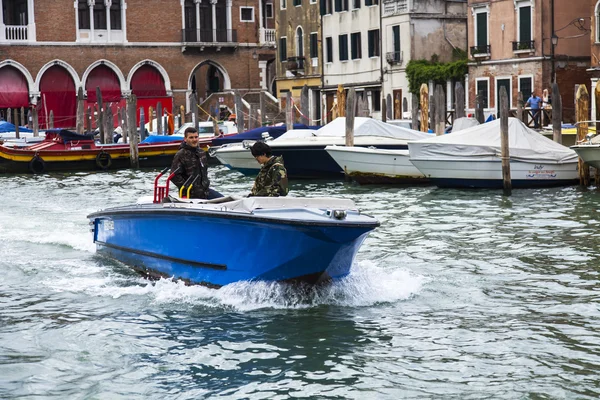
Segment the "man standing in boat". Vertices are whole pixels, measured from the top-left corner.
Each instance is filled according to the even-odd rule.
[[[188,127],[184,133],[184,141],[175,156],[170,170],[175,173],[171,181],[180,189],[183,187],[182,197],[187,197],[187,193],[190,186],[191,188],[189,195],[190,198],[208,199],[223,197],[219,193],[209,188],[210,182],[208,176],[208,163],[206,154],[199,146],[199,137],[197,129],[193,127]]]
[[[249,196],[278,197],[288,195],[288,183],[287,172],[284,166],[282,157],[272,156],[270,146],[263,142],[257,140],[251,148],[251,152],[254,158],[262,165],[251,192]]]

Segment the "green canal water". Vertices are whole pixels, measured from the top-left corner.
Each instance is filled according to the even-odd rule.
[[[574,187],[515,191],[509,199],[499,191],[450,190],[425,187],[360,186],[343,182],[291,182],[293,195],[345,197],[354,200],[363,212],[377,217],[382,225],[366,239],[349,277],[326,288],[301,292],[273,283],[237,283],[218,290],[189,286],[166,280],[148,282],[119,263],[96,255],[86,215],[102,208],[128,203],[151,192],[155,171],[124,171],[107,173],[0,176],[0,398],[14,399],[285,399],[290,398],[333,399],[595,399],[600,397],[600,243],[598,238],[600,190]],[[210,170],[213,186],[224,194],[247,195],[253,180],[219,166]],[[226,237],[196,238],[210,245],[210,241],[236,241]]]

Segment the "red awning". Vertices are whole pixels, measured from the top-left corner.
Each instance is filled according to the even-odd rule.
[[[131,81],[131,89],[138,99],[143,98],[150,98],[165,97],[166,95],[165,83],[163,78],[157,69],[149,65],[144,65],[137,70],[134,74]]]
[[[54,119],[54,127],[59,128],[74,128],[76,124],[76,95],[75,84],[72,78],[66,69],[58,65],[54,65],[44,72],[40,84],[41,97],[38,115],[39,115],[39,124],[42,129],[46,129],[48,127],[50,111],[53,111]]]
[[[10,66],[6,66],[0,69],[0,108],[4,108],[29,107],[29,91],[26,79],[18,69]]]
[[[115,72],[106,65],[99,65],[91,71],[85,84],[85,88],[87,92],[87,99],[89,103],[97,103],[96,88],[100,88],[102,95],[102,99],[103,103],[108,102],[120,102],[121,98],[121,90],[118,78]]]

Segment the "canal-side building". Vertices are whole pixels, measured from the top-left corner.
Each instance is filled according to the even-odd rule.
[[[369,115],[374,118],[381,119],[382,80],[382,57],[379,0],[323,0],[322,11],[323,61],[323,117],[325,121],[331,121],[333,107],[336,100],[336,91],[340,83],[346,89],[354,87],[358,97],[366,98],[368,102]]]
[[[577,84],[590,84],[586,71],[590,64],[590,12],[592,0],[567,1],[543,0],[469,0],[468,36],[470,58],[468,84],[468,107],[474,109],[476,95],[481,93],[486,114],[497,114],[499,90],[502,86],[506,87],[509,97],[509,104],[512,109],[517,109],[517,93],[522,91],[525,102],[533,91],[541,97],[545,88],[551,93],[551,84],[555,79],[560,88],[563,107],[563,121],[572,121],[574,117],[574,91]]]
[[[596,110],[599,106],[596,102],[593,93],[600,78],[600,0],[596,0],[592,2],[589,14],[591,22],[591,33],[590,37],[591,41],[591,52],[590,67],[588,71],[590,77],[591,91],[590,95],[591,99],[591,119],[596,121]]]
[[[412,96],[409,92],[409,83],[406,72],[406,66],[410,60],[435,60],[441,62],[450,62],[463,55],[467,49],[467,1],[429,0],[425,1],[409,0],[389,0],[382,3],[382,34],[384,65],[382,70],[383,76],[383,90],[386,97],[391,96],[392,107],[388,107],[388,115],[395,120],[408,116],[413,106],[419,107],[412,104]],[[454,82],[447,82],[445,87],[448,110],[453,109]],[[433,92],[433,82],[430,86],[430,92]],[[403,109],[403,103],[408,106]]]
[[[213,93],[235,89],[243,94],[270,88],[274,81],[275,39],[272,0],[169,0],[157,1],[135,0],[0,0],[0,113],[9,108],[37,106],[41,129],[46,128],[50,111],[54,114],[54,126],[59,127],[75,127],[76,95],[79,88],[83,88],[88,107],[96,104],[96,87],[101,88],[104,103],[116,108],[122,105],[131,92],[137,96],[139,106],[147,108],[161,102],[164,108],[183,105],[190,111],[190,97],[194,92],[201,100]]]
[[[322,66],[321,61],[321,19],[318,1],[314,0],[276,0],[276,33],[278,40],[276,77],[277,83],[277,95],[281,107],[285,109],[287,92],[291,92],[294,103],[300,110],[301,91],[305,84],[309,90],[309,111],[307,116],[311,124],[321,124],[321,98],[320,94]]]

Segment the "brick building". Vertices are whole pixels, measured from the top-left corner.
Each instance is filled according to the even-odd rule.
[[[97,86],[101,88],[104,101],[117,108],[131,92],[137,95],[139,107],[155,107],[159,100],[164,107],[184,105],[190,111],[190,95],[195,92],[201,100],[213,93],[234,89],[243,94],[270,88],[274,80],[275,41],[273,21],[265,13],[274,6],[269,0],[0,0],[0,113],[10,108],[37,106],[41,127],[45,128],[48,111],[53,110],[56,127],[75,127],[76,95],[79,87],[83,88],[89,106],[95,106]]]
[[[586,71],[590,63],[590,49],[589,40],[591,3],[596,0],[561,1],[551,0],[469,0],[468,34],[470,53],[469,75],[467,80],[468,92],[468,107],[472,109],[475,105],[475,98],[478,93],[483,96],[485,112],[497,115],[499,88],[503,86],[508,89],[510,108],[516,109],[518,91],[522,91],[525,102],[533,90],[541,98],[544,88],[550,91],[554,77],[560,88],[563,107],[563,120],[571,122],[574,118],[574,92],[576,84],[587,84],[589,90],[589,79]]]

